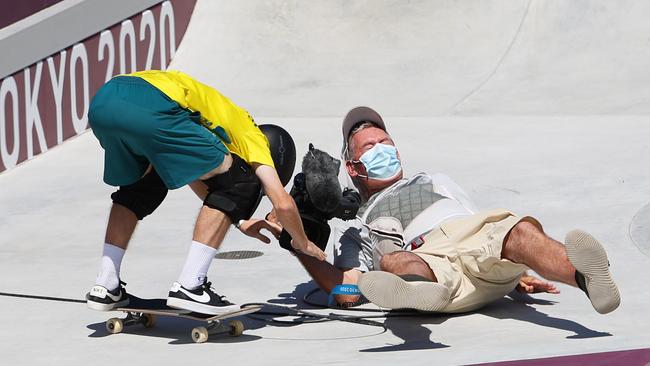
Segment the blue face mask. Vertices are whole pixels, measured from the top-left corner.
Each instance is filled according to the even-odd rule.
[[[399,174],[402,170],[401,163],[397,156],[397,149],[393,146],[385,144],[377,143],[369,150],[362,154],[359,160],[365,166],[367,173],[367,178],[385,180],[393,178]]]

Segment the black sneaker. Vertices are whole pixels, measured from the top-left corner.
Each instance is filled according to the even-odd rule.
[[[116,289],[110,291],[106,288],[99,285],[95,285],[86,296],[87,302],[87,307],[94,310],[107,311],[128,305],[129,301],[129,297],[124,288],[124,286],[127,284],[121,281],[119,285]]]
[[[167,301],[167,305],[174,308],[189,310],[193,312],[205,314],[212,314],[216,315],[232,311],[239,310],[240,306],[232,303],[224,299],[224,297],[215,293],[211,287],[211,282],[206,281],[196,289],[188,289],[184,287],[178,282],[174,282],[169,292]]]

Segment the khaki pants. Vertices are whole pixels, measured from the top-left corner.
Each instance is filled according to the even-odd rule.
[[[453,313],[474,310],[502,297],[512,291],[516,286],[522,274],[528,269],[525,265],[515,263],[501,257],[504,238],[519,221],[528,221],[543,229],[538,221],[531,217],[518,217],[506,210],[499,209],[461,218],[446,221],[440,227],[425,236],[423,245],[413,251],[429,265],[440,283],[451,289],[451,303],[442,311]]]

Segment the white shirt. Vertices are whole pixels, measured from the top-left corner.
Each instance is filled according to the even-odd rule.
[[[433,202],[426,206],[418,206],[416,201],[409,205],[404,205],[404,212],[402,216],[402,207],[392,207],[392,212],[397,212],[399,216],[403,217],[402,224],[407,224],[403,229],[403,244],[405,248],[415,239],[439,227],[441,223],[452,218],[475,214],[478,210],[476,205],[462,188],[447,176],[443,174],[429,175],[425,173],[419,173],[411,177],[403,179],[371,197],[362,207],[356,219],[345,222],[333,229],[334,251],[334,265],[340,268],[354,268],[364,272],[372,270],[372,243],[370,221],[376,217],[379,205],[385,204],[405,189],[412,188],[413,185],[421,185],[416,191],[425,192],[431,196],[422,197],[421,201]],[[419,201],[418,196],[414,200]]]

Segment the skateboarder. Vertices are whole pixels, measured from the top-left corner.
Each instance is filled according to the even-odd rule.
[[[128,298],[120,278],[121,262],[137,223],[156,209],[164,199],[169,189],[176,189],[188,185],[203,201],[194,229],[193,239],[183,269],[169,291],[167,302],[169,306],[209,314],[216,314],[239,308],[215,292],[207,280],[209,266],[230,225],[234,224],[244,234],[269,242],[259,230],[266,229],[279,236],[279,226],[264,220],[250,219],[257,206],[262,190],[268,196],[285,228],[294,239],[291,244],[296,250],[319,260],[325,260],[325,254],[306,238],[294,201],[283,188],[292,176],[295,160],[295,147],[289,134],[279,126],[267,125],[257,126],[247,112],[213,89],[178,71],[144,71],[115,77],[106,83],[93,98],[89,111],[89,122],[95,135],[105,151],[104,182],[120,188],[111,195],[113,202],[109,217],[98,276],[87,298],[87,307],[98,310],[107,310],[128,305]]]
[[[502,297],[519,285],[527,292],[542,291],[556,293],[557,289],[552,284],[524,275],[529,267],[546,279],[561,282],[579,288],[586,294],[595,310],[600,313],[609,313],[619,306],[620,294],[610,272],[606,252],[598,241],[584,231],[574,230],[568,234],[563,244],[547,236],[537,220],[529,216],[518,216],[506,210],[479,211],[467,193],[448,177],[441,174],[430,175],[422,173],[404,179],[399,153],[380,115],[369,107],[358,107],[348,113],[343,124],[343,155],[348,173],[364,200],[356,220],[346,222],[334,235],[334,265],[314,260],[301,254],[296,255],[320,287],[329,292],[338,284],[358,284],[359,289],[371,302],[386,308],[407,308],[454,313],[474,310]],[[336,298],[341,303],[355,301],[359,296],[341,295]]]

